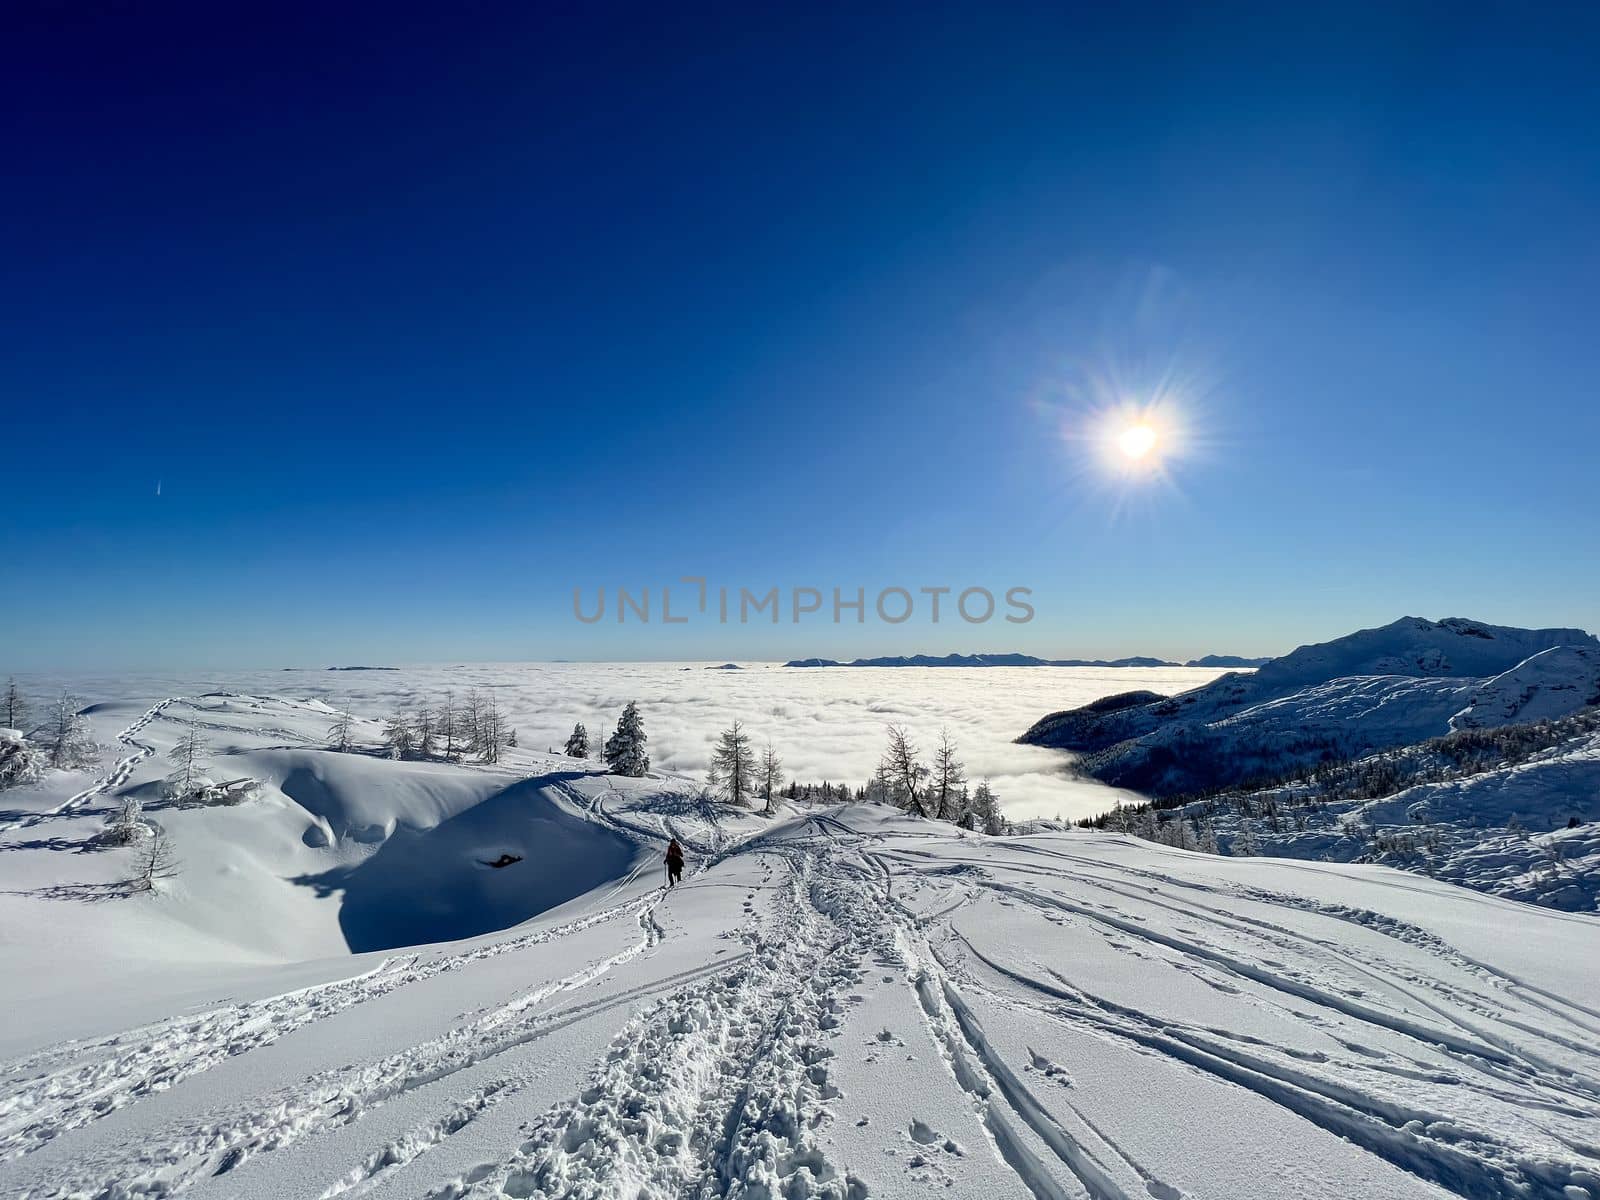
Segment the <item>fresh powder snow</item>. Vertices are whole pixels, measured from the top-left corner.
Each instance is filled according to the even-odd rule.
[[[8,790],[1,824],[0,971],[8,1020],[0,1029],[0,1194],[27,1197],[704,1197],[1315,1197],[1600,1197],[1600,918],[1531,907],[1385,867],[1203,855],[1094,830],[988,837],[878,806],[782,806],[770,817],[709,803],[698,781],[669,772],[619,779],[591,759],[508,748],[497,765],[386,759],[379,712],[353,714],[346,753],[326,748],[340,711],[325,700],[239,691],[122,698],[89,706],[104,764]],[[173,746],[200,730],[206,737],[205,787],[185,798],[171,786]],[[172,855],[148,891],[127,886],[158,834]],[[683,883],[665,888],[664,845],[675,835],[690,858]],[[129,798],[142,801],[131,841],[107,840]]]

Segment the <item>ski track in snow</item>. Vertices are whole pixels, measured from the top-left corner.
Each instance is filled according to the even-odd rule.
[[[1270,1105],[1379,1161],[1420,1194],[1547,1200],[1600,1199],[1600,1011],[1476,959],[1416,925],[1372,911],[1241,885],[1202,883],[1020,840],[963,841],[937,830],[861,831],[828,813],[737,840],[693,797],[668,797],[649,820],[619,814],[624,798],[555,785],[592,820],[645,845],[677,835],[699,859],[689,881],[711,882],[719,865],[737,860],[771,898],[738,926],[740,951],[667,976],[650,987],[575,1096],[530,1117],[515,1140],[464,1171],[427,1175],[429,1156],[526,1091],[531,1079],[517,1052],[615,1002],[607,996],[560,1003],[662,946],[672,890],[613,904],[648,864],[595,895],[593,912],[552,928],[389,957],[364,974],[94,1039],[61,1044],[0,1066],[0,1161],[13,1160],[220,1063],[396,989],[506,953],[541,950],[602,923],[632,918],[639,934],[623,947],[466,1017],[436,1037],[147,1133],[144,1145],[100,1147],[29,1197],[172,1195],[358,1122],[397,1098],[461,1077],[427,1121],[376,1134],[365,1153],[335,1177],[316,1181],[322,1200],[360,1196],[404,1177],[411,1192],[439,1200],[511,1197],[746,1198],[750,1200],[867,1200],[871,1174],[834,1156],[839,1037],[870,975],[902,984],[953,1091],[1018,1193],[1044,1200],[1180,1200],[1197,1194],[1172,1161],[1156,1163],[1073,1086],[1078,1064],[1016,1049],[989,1029],[1017,1018],[1042,1038],[1063,1029]],[[1048,929],[1073,928],[1110,953],[1177,970],[1218,996],[1332,1040],[1348,1060],[1121,1004],[1033,955],[975,940],[968,925],[1009,910]],[[62,810],[113,787],[150,751],[134,738],[168,700],[123,732],[136,753]],[[914,1142],[944,1136],[914,1123]],[[1341,926],[1361,929],[1359,940],[1333,936]]]
[[[570,1012],[538,1016],[536,1010],[549,999],[583,987],[654,946],[662,936],[652,917],[659,895],[636,912],[641,936],[625,949],[560,978],[544,983],[439,1037],[361,1067],[327,1072],[265,1100],[259,1099],[183,1132],[180,1139],[165,1141],[143,1170],[129,1177],[124,1168],[113,1177],[80,1189],[103,1196],[117,1185],[164,1194],[179,1192],[199,1178],[227,1174],[259,1153],[283,1150],[308,1133],[324,1131],[359,1120],[364,1114],[405,1093],[442,1080],[535,1041]],[[488,1108],[516,1094],[516,1080],[501,1077],[473,1091],[433,1126],[380,1149],[323,1194],[329,1197],[343,1193],[386,1168],[402,1165]],[[569,935],[592,921],[552,931],[553,937]]]
[[[1057,971],[1044,981],[998,964],[961,937],[965,950],[993,970],[1057,1003],[1026,1006],[1034,1011],[1113,1035],[1253,1091],[1410,1172],[1465,1196],[1566,1196],[1571,1165],[1533,1157],[1526,1148],[1438,1112],[1408,1109],[1231,1046],[1211,1032],[1164,1022],[1073,988]],[[982,883],[1039,906],[1061,909],[1147,941],[1221,966],[1229,973],[1366,1024],[1444,1051],[1456,1057],[1464,1069],[1459,1084],[1478,1074],[1519,1087],[1521,1091],[1501,1091],[1479,1083],[1478,1090],[1521,1104],[1590,1118],[1600,1113],[1600,1084],[1550,1064],[1542,1056],[1463,1038],[1457,1033],[1384,1012],[1299,981],[1138,926],[1137,922],[1007,885]],[[964,1031],[973,1023],[957,993],[945,981],[942,988]],[[985,1049],[978,1049],[979,1058],[1003,1076],[1010,1070]],[[1123,1194],[1084,1180],[1091,1195],[1119,1197]],[[1555,1099],[1542,1104],[1536,1099],[1542,1091]],[[1472,1025],[1456,1019],[1457,1026],[1479,1033]],[[1001,1004],[1018,1002],[990,993]],[[982,1047],[981,1031],[972,1039]]]
[[[625,903],[577,919],[560,926],[429,958],[416,953],[388,957],[369,972],[273,997],[176,1018],[103,1039],[63,1044],[0,1066],[9,1094],[0,1100],[0,1160],[21,1156],[66,1131],[91,1122],[232,1057],[273,1042],[296,1029],[421,980],[482,960],[539,946],[638,910],[637,903]]]
[[[108,771],[87,788],[73,795],[52,809],[44,810],[0,825],[0,832],[21,828],[31,828],[47,820],[73,812],[95,797],[110,792],[126,783],[136,766],[154,754],[154,748],[137,740],[136,735],[163,713],[168,706],[180,701],[183,697],[170,697],[154,705],[131,724],[116,735],[118,743],[131,749],[132,753],[116,761]]]
[[[664,998],[621,1031],[602,1067],[579,1097],[542,1117],[516,1152],[503,1163],[487,1163],[432,1194],[435,1200],[488,1196],[789,1196],[865,1200],[866,1184],[827,1160],[813,1133],[829,1119],[831,1049],[825,1044],[845,1004],[842,994],[862,977],[863,932],[844,915],[860,901],[848,879],[821,877],[810,857],[780,856],[790,873],[774,918],[744,935],[750,951],[729,973]]]

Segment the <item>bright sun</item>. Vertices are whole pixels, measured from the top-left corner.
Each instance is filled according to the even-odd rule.
[[[1121,452],[1127,459],[1136,461],[1146,458],[1155,447],[1157,439],[1155,430],[1148,424],[1142,422],[1128,427],[1117,436],[1117,444]]]

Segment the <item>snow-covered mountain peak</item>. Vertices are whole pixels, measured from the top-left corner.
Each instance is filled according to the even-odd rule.
[[[1121,697],[1043,717],[1018,740],[1085,753],[1081,768],[1102,781],[1156,795],[1169,795],[1265,780],[1282,771],[1426,740],[1458,728],[1567,715],[1595,701],[1600,640],[1577,628],[1520,629],[1458,618],[1436,621],[1408,616],[1388,625],[1305,646],[1268,663],[1253,674],[1228,674],[1200,688],[1167,698]]]
[[[1558,646],[1581,645],[1600,648],[1600,640],[1582,630],[1570,628],[1527,629],[1494,625],[1464,618],[1448,618],[1438,621],[1406,616],[1387,625],[1359,631],[1326,642],[1306,645],[1264,665],[1256,674],[1254,686],[1263,694],[1266,690],[1361,675],[1399,675],[1421,677],[1486,677],[1504,672],[1533,655]]]

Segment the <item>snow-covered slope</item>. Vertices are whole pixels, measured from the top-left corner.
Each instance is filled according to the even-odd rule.
[[[1224,793],[1155,813],[1122,809],[1109,820],[1110,827],[1235,854],[1252,853],[1326,861],[1384,862],[1501,896],[1591,914],[1600,906],[1600,712],[1589,711],[1541,725],[1500,726],[1494,735],[1472,728],[1407,749],[1383,753],[1271,787]]]
[[[625,781],[527,753],[498,769],[394,762],[312,749],[328,714],[274,699],[211,697],[115,713],[132,765],[65,798],[42,794],[12,810],[0,841],[9,889],[0,899],[0,1194],[33,1197],[628,1197],[1157,1197],[1600,1197],[1600,1013],[1592,998],[1600,919],[1541,911],[1384,868],[1194,855],[1113,834],[1079,832],[991,840],[874,807],[730,816],[668,779]],[[154,811],[179,848],[183,869],[153,893],[83,902],[69,891],[124,874],[130,848],[84,851],[120,794],[148,786],[186,715],[217,726],[216,775],[253,771],[261,787],[239,806]],[[341,917],[386,857],[383,952],[333,953]],[[482,911],[472,938],[401,948],[398,935],[436,936],[433,907],[442,901],[455,922]],[[670,833],[689,847],[690,873],[680,888],[663,889],[658,856]],[[508,928],[510,893],[530,908],[557,900],[536,880],[562,879],[566,899]],[[489,852],[522,856],[499,869],[480,865]]]
[[[1453,729],[1484,728],[1563,717],[1585,706],[1600,705],[1600,647],[1589,645],[1563,645],[1532,656],[1474,689],[1468,707],[1453,717],[1450,724]]]
[[[1465,724],[1480,726],[1568,714],[1594,701],[1600,686],[1600,641],[1575,629],[1522,630],[1454,618],[1439,622],[1406,617],[1385,627],[1298,649],[1250,674],[1228,674],[1208,685],[1167,699],[1133,695],[1043,717],[1018,740],[1082,752],[1081,770],[1103,781],[1159,796],[1231,785],[1313,764],[1424,740]]]

